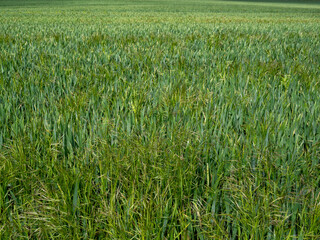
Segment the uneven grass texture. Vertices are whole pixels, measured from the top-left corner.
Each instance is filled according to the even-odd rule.
[[[2,0],[0,4],[0,239],[320,239],[320,5],[318,1],[272,2],[252,2],[196,0],[184,1],[16,1]]]

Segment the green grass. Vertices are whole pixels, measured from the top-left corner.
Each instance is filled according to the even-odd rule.
[[[320,12],[319,1],[271,2],[247,2],[198,0],[152,1],[0,1],[0,239],[320,239]]]

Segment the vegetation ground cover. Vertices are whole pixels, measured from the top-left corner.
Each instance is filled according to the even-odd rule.
[[[0,239],[315,239],[320,238],[320,28],[320,5],[318,1],[272,2],[251,2],[194,0],[156,1],[42,1],[38,0],[12,1],[0,1]]]

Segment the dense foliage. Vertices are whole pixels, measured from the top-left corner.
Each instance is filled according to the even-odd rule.
[[[320,25],[320,5],[316,3],[265,3],[210,1],[100,1],[1,1],[0,9],[0,239],[251,239],[320,238]]]

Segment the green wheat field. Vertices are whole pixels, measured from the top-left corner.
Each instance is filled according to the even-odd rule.
[[[59,0],[0,0],[0,239],[191,239],[299,239],[320,239],[320,1],[227,1],[205,0]]]

